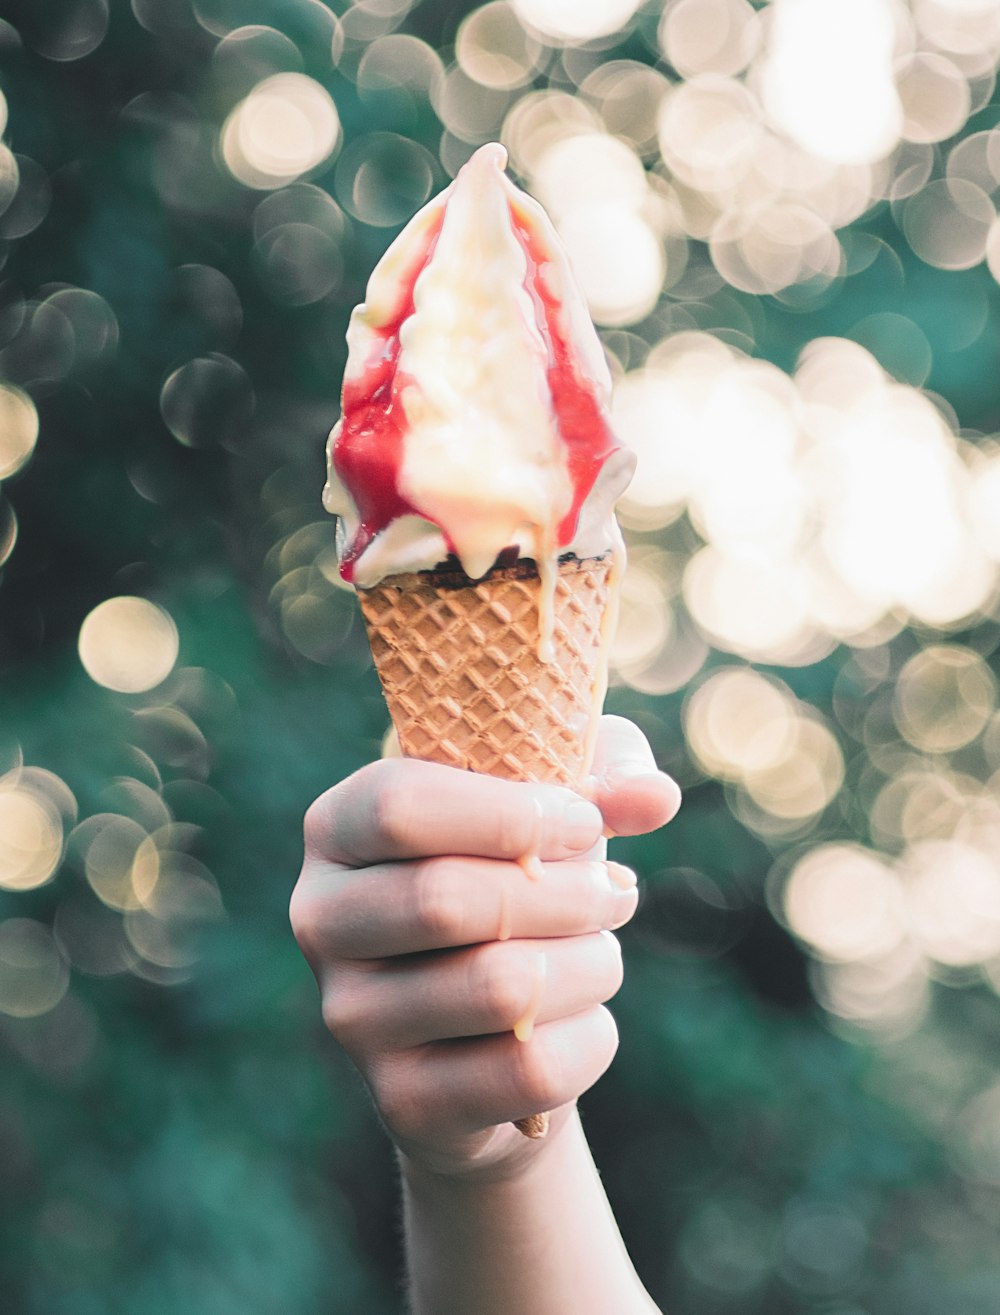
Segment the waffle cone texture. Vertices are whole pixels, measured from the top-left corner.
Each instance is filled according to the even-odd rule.
[[[606,676],[605,624],[612,562],[610,554],[601,558],[561,562],[555,586],[551,661],[539,657],[540,578],[533,563],[522,561],[473,583],[463,573],[441,570],[392,576],[359,594],[376,666],[403,755],[508,779],[577,784],[590,768],[591,722],[600,712]],[[516,1127],[528,1138],[545,1137],[549,1116],[543,1112],[517,1121]]]
[[[434,571],[392,576],[359,594],[375,662],[403,755],[509,779],[575,784],[587,773],[591,723],[603,695],[603,624],[607,607],[611,555],[583,561],[570,559],[560,564],[554,597],[553,660],[539,658],[540,579],[532,562],[520,562],[473,583],[460,572]]]

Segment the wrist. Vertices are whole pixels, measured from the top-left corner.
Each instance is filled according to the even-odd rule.
[[[562,1143],[573,1136],[575,1128],[582,1136],[574,1100],[551,1112],[548,1132],[545,1138],[534,1140],[526,1138],[511,1124],[497,1126],[481,1140],[477,1138],[475,1146],[461,1150],[441,1150],[396,1144],[397,1158],[403,1180],[416,1191],[459,1191],[512,1184],[532,1176],[559,1154]]]

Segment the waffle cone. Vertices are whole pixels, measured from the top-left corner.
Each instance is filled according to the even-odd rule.
[[[473,583],[461,572],[433,571],[389,577],[373,588],[359,591],[374,659],[403,755],[510,779],[576,784],[587,771],[591,724],[603,696],[603,624],[608,599],[609,557],[561,563],[555,589],[552,661],[539,657],[539,610],[541,582],[532,562],[520,562]]]
[[[392,576],[359,593],[375,663],[403,755],[509,779],[578,784],[589,769],[593,724],[601,708],[606,680],[606,623],[613,557],[562,561],[555,585],[551,659],[539,656],[539,621],[542,584],[533,562],[522,561],[473,583],[462,572],[442,570]],[[545,1136],[547,1114],[520,1119],[516,1125],[528,1137]]]

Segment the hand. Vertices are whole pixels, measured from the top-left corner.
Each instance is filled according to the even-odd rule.
[[[291,900],[293,932],[320,983],[325,1023],[361,1070],[391,1136],[406,1155],[435,1169],[456,1173],[516,1161],[541,1152],[514,1129],[511,1121],[542,1110],[551,1110],[554,1133],[577,1099],[608,1068],[618,1043],[615,1024],[603,1004],[621,985],[621,955],[612,931],[630,919],[638,903],[634,875],[603,858],[603,833],[640,834],[668,822],[680,803],[678,787],[655,767],[649,746],[636,727],[620,718],[604,717],[587,799],[561,786],[509,782],[415,760],[384,760],[369,765],[317,799],[306,814],[304,866]],[[518,1040],[511,1030],[535,1011],[538,1021],[528,1040]],[[535,880],[518,860],[541,860]]]

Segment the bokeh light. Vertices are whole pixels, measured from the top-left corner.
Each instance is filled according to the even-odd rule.
[[[911,846],[901,860],[900,871],[906,886],[908,918],[914,938],[930,958],[941,964],[960,967],[971,966],[1000,956],[1000,867],[994,854],[988,854],[956,840],[927,840]]]
[[[343,37],[348,45],[363,45],[395,30],[405,18],[416,0],[354,0],[342,18]]]
[[[902,213],[903,230],[913,250],[927,263],[945,269],[968,269],[984,260],[992,224],[996,218],[996,210],[990,196],[975,184],[959,177],[932,181],[920,192],[906,201]]]
[[[45,776],[26,772],[19,768],[0,776],[0,890],[23,891],[34,889],[51,880],[62,858],[64,837],[60,805],[65,787],[59,782],[60,791],[52,791]]]
[[[159,869],[159,852],[151,845],[145,828],[130,817],[112,813],[91,815],[76,827],[70,837],[70,848],[81,858],[89,884],[102,903],[110,908],[121,911],[140,906],[142,897],[155,886]]]
[[[740,780],[748,773],[758,772],[777,765],[787,758],[794,741],[794,702],[787,687],[747,669],[732,668],[714,673],[692,693],[686,705],[685,733],[693,755],[705,770],[721,779]]]
[[[768,115],[781,130],[811,154],[838,164],[866,164],[884,157],[902,134],[903,110],[893,76],[893,65],[899,42],[899,11],[890,0],[775,0],[770,7],[769,41],[762,71],[763,99]],[[851,67],[851,95],[843,95],[843,68]]]
[[[656,127],[660,106],[670,84],[664,73],[638,61],[619,59],[602,62],[580,82],[581,90],[599,112],[601,121],[612,136],[630,144],[641,152],[644,158],[654,158],[657,138]]]
[[[754,8],[745,0],[679,0],[665,8],[659,30],[659,39],[664,55],[686,80],[701,74],[735,75],[744,70],[760,44],[762,24]]]
[[[221,148],[226,164],[236,179],[249,187],[264,190],[282,186],[313,170],[330,159],[340,142],[341,128],[339,114],[329,93],[314,79],[299,73],[280,73],[264,79],[231,113],[222,131]]]
[[[629,146],[605,133],[578,133],[558,140],[538,158],[533,168],[534,188],[556,222],[595,319],[604,325],[628,324],[644,318],[656,304],[666,271],[662,245],[645,212],[650,193],[642,163]]]
[[[58,312],[68,322],[72,336],[74,368],[78,369],[105,362],[116,353],[119,341],[119,328],[116,316],[106,299],[89,289],[65,285],[52,290],[45,298],[44,306]]]
[[[20,180],[18,163],[16,157],[5,144],[0,143],[0,215],[8,208],[16,195]],[[2,111],[6,113],[6,101]]]
[[[989,556],[1000,563],[1000,446],[983,446],[978,455],[978,459],[972,464],[972,485],[969,491],[969,509],[977,538]]]
[[[206,867],[190,855],[181,851],[167,849],[159,854],[156,879],[140,898],[139,905],[126,911],[124,919],[125,934],[133,949],[149,963],[161,968],[177,970],[188,970],[198,959],[197,935],[199,928],[222,917],[223,907],[216,882]]]
[[[335,174],[335,187],[338,198],[346,210],[358,220],[376,227],[391,227],[401,224],[429,198],[435,178],[434,161],[428,150],[411,139],[392,132],[379,132],[358,138],[346,149],[338,162]]]
[[[35,1018],[54,1009],[65,994],[70,980],[68,967],[50,931],[40,922],[26,918],[8,918],[0,922],[0,1013],[17,1018]]]
[[[604,36],[617,31],[625,25],[639,7],[640,0],[602,0],[601,4],[581,4],[574,0],[513,0],[514,11],[527,26],[547,39],[563,42],[585,41]]]
[[[1000,1084],[994,1083],[979,1091],[965,1103],[951,1131],[950,1141],[957,1159],[965,1175],[976,1184],[1000,1185]]]
[[[343,274],[343,247],[349,230],[346,215],[327,193],[310,184],[299,183],[269,194],[255,209],[252,227],[256,241],[254,252],[261,280],[276,299],[287,304],[307,305],[325,298],[338,287]]]
[[[901,670],[896,688],[896,716],[901,734],[914,746],[928,753],[947,753],[962,747],[977,737],[984,729],[995,711],[997,703],[997,681],[981,656],[975,652],[957,645],[928,647],[909,660]]]
[[[621,504],[625,524],[639,531],[669,526],[685,508],[706,546],[692,555],[684,575],[683,595],[690,614],[715,645],[749,658],[800,664],[818,660],[835,639],[862,637],[901,611],[932,625],[956,626],[988,609],[997,586],[997,571],[965,509],[970,500],[982,507],[977,518],[992,546],[992,469],[975,462],[976,445],[958,435],[938,408],[915,388],[895,385],[865,348],[841,339],[816,340],[806,349],[792,378],[703,334],[678,334],[652,350],[641,369],[627,373],[616,391],[615,414],[619,430],[639,456],[638,475]]]
[[[29,26],[32,45],[43,57],[58,62],[72,62],[91,54],[104,39],[109,24],[109,0],[60,0],[52,6],[48,22]]]
[[[188,362],[174,370],[164,382],[160,395],[160,412],[166,426],[178,441],[188,447],[204,447],[216,444],[225,447],[238,447],[245,438],[247,426],[255,406],[254,392],[247,374],[237,362],[220,352]],[[294,278],[285,272],[284,287]],[[273,276],[280,280],[283,273],[279,268]]]
[[[645,562],[633,562],[621,585],[618,624],[612,648],[611,659],[617,669],[626,674],[633,669],[643,669],[653,657],[669,645],[672,638],[672,615],[665,598],[665,581],[657,570],[655,561],[647,558]]]
[[[29,396],[19,389],[8,385],[0,385],[0,479],[6,479],[17,472],[29,460],[37,441],[39,426],[37,411]]]
[[[411,35],[393,33],[379,38],[367,46],[358,64],[355,82],[362,97],[374,99],[392,95],[408,108],[415,106],[417,98],[433,98],[438,94],[444,75],[444,68],[440,56],[425,42]]]
[[[32,158],[21,154],[13,157],[16,168],[16,191],[0,216],[0,237],[9,240],[21,239],[36,230],[47,216],[51,205],[52,195],[50,179],[44,168]],[[0,181],[0,193],[4,186]],[[4,169],[0,163],[0,173]]]
[[[871,1036],[891,1043],[905,1038],[914,1032],[926,1015],[930,1002],[929,972],[926,960],[910,942],[904,941],[895,951],[868,959],[816,964],[810,976],[818,999],[834,1021],[844,1023],[849,1037]]]
[[[906,909],[902,886],[890,867],[875,854],[853,845],[832,844],[814,848],[793,867],[783,891],[784,914],[792,930],[825,958],[847,961],[870,959],[890,953],[901,943],[906,931]]]
[[[187,263],[174,270],[174,293],[177,305],[194,316],[205,325],[215,345],[227,349],[238,336],[245,320],[239,295],[231,280],[216,267],[198,263]],[[282,196],[283,192],[276,192],[274,196]]]
[[[460,25],[456,41],[456,55],[459,66],[470,78],[484,86],[505,89],[519,87],[530,81],[543,59],[543,48],[520,23],[514,9],[504,0],[494,0],[468,15]]]
[[[16,545],[19,527],[15,511],[9,502],[0,497],[0,568],[8,560]]]
[[[53,926],[53,935],[64,956],[75,971],[94,977],[106,977],[127,972],[128,958],[125,952],[122,922],[117,912],[81,894],[63,900],[57,909]]]
[[[91,679],[111,690],[126,693],[139,693],[153,688],[165,679],[175,665],[179,649],[179,636],[173,620],[164,609],[143,598],[121,596],[106,600],[91,611],[81,626],[78,645],[81,662]]]
[[[230,97],[245,96],[266,78],[280,73],[301,72],[303,63],[301,51],[290,37],[272,27],[260,24],[250,24],[227,32],[219,42],[213,53],[213,72]]]

